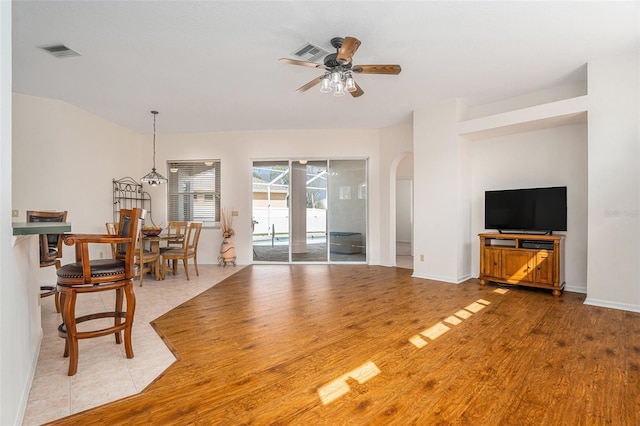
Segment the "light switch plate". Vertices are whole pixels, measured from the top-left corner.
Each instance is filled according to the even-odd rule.
[[[17,218],[15,217],[19,217],[19,210],[15,209],[13,210],[12,211],[12,217]]]

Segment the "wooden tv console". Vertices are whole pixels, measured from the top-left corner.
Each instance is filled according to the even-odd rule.
[[[480,243],[480,271],[479,275],[480,285],[484,286],[487,281],[519,285],[553,290],[553,296],[559,297],[565,286],[564,275],[564,236],[558,235],[545,235],[494,233],[479,233]]]

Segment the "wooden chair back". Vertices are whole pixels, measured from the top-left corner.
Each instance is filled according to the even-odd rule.
[[[170,239],[166,242],[168,247],[175,246],[182,246],[187,229],[189,223],[185,221],[172,221],[168,222],[167,229],[167,237],[176,237],[183,236],[180,238],[174,239]]]
[[[187,233],[185,237],[184,246],[185,250],[185,254],[196,253],[197,251],[202,225],[202,222],[190,222],[187,229]]]
[[[60,270],[58,274],[58,284],[62,283],[72,285],[80,283],[91,284],[113,281],[117,277],[113,276],[100,276],[92,274],[92,269],[91,260],[89,256],[89,246],[92,244],[116,244],[115,259],[124,260],[125,271],[122,278],[117,279],[132,279],[135,275],[135,249],[136,237],[139,227],[141,214],[143,210],[139,208],[120,210],[119,230],[116,236],[101,234],[64,234],[64,241],[66,245],[75,245],[76,262],[82,266],[82,276],[78,279],[71,277],[61,276]]]
[[[62,257],[62,244],[63,242],[61,234],[41,234],[39,243],[40,247],[40,267],[55,265],[56,263],[58,267],[60,263],[59,259]],[[37,222],[66,222],[67,215],[67,211],[58,212],[50,211],[37,211],[29,210],[26,213],[28,223]]]
[[[138,267],[139,277],[139,283],[142,288],[143,282],[144,274],[148,272],[155,272],[156,279],[160,279],[161,273],[160,254],[159,250],[153,251],[144,249],[144,245],[142,229],[138,229],[138,233],[136,255],[136,263]]]
[[[110,235],[118,235],[119,229],[119,222],[108,222],[104,225],[106,226],[107,234]],[[114,260],[116,257],[117,245],[115,244],[110,244],[111,247],[112,257]]]

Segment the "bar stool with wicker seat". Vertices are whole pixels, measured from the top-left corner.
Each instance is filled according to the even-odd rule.
[[[127,358],[134,358],[131,337],[135,308],[135,296],[133,290],[133,279],[135,275],[135,247],[139,225],[143,210],[139,208],[120,210],[119,230],[118,235],[84,234],[64,234],[64,242],[68,245],[75,245],[77,262],[60,267],[57,272],[57,288],[60,293],[63,323],[58,327],[58,334],[65,339],[64,357],[70,357],[68,375],[72,376],[77,372],[78,358],[78,340],[102,336],[115,333],[116,344],[122,343],[121,331],[124,331],[124,345]],[[78,296],[89,293],[101,292],[115,290],[115,311],[99,312],[76,317],[75,309]],[[89,255],[89,244],[117,244],[116,259],[100,259],[90,260]],[[100,318],[114,318],[113,326],[86,331],[78,331],[77,324]],[[123,311],[123,303],[126,299],[126,307]]]

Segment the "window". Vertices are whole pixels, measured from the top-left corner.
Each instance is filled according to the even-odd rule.
[[[169,171],[167,191],[168,207],[168,221],[192,221],[203,222],[203,226],[215,226],[219,224],[220,218],[220,160],[193,160],[191,161],[168,161],[167,166]]]

